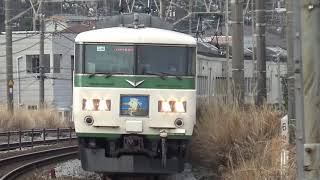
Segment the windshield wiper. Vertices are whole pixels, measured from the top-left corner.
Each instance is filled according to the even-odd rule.
[[[98,72],[94,73],[89,74],[89,76],[87,77],[91,78],[99,74],[104,75],[106,75],[105,79],[106,78],[108,78],[116,74],[126,74],[123,72],[102,72],[104,73],[100,72]]]
[[[114,75],[120,75],[127,74],[129,73],[121,72],[109,72],[104,74],[106,74],[106,77],[104,78],[108,78]]]
[[[147,72],[144,74],[151,75],[155,75],[159,76],[162,80],[165,80],[165,75],[162,73],[155,73],[151,72]]]
[[[179,75],[173,73],[165,72],[160,72],[161,74],[169,76],[175,76],[178,80],[182,80],[182,77]]]
[[[106,73],[101,73],[95,72],[97,73],[90,73],[88,77],[91,78],[99,74],[104,74]]]

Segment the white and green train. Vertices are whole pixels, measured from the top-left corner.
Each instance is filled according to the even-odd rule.
[[[117,27],[93,30],[81,33],[76,37],[75,54],[74,90],[73,99],[73,116],[77,135],[79,139],[81,162],[84,169],[90,171],[110,173],[134,173],[167,174],[183,171],[184,159],[187,145],[192,135],[196,119],[196,40],[189,35],[167,30],[134,26],[136,27]]]

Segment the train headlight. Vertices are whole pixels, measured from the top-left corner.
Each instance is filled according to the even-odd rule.
[[[159,101],[158,105],[159,107],[158,106],[159,112],[172,112],[172,109],[170,103],[166,101]]]
[[[111,109],[111,100],[97,99],[83,99],[82,109],[86,111],[110,111]]]
[[[93,100],[87,99],[83,99],[83,110],[91,111],[94,110],[94,105]]]
[[[175,104],[175,108],[176,112],[182,113],[186,112],[186,103],[184,102],[176,102]]]
[[[111,101],[109,100],[105,100],[101,99],[99,102],[99,105],[98,110],[101,111],[110,111],[111,109]]]
[[[158,112],[168,112],[185,113],[186,111],[186,102],[174,101],[159,101],[158,104]]]

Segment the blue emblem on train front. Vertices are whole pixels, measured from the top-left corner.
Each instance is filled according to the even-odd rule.
[[[131,116],[148,116],[149,114],[149,96],[125,95],[121,95],[120,100],[120,115]]]

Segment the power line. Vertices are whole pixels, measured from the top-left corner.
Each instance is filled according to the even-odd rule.
[[[72,48],[71,48],[62,44],[58,43],[54,38],[51,38],[52,42],[53,40],[54,42],[62,47],[64,47],[68,49],[69,51],[67,51],[67,52],[71,51],[69,49],[74,49]],[[73,42],[74,42],[74,41],[73,40]]]
[[[72,42],[76,42],[74,40],[66,36],[62,33],[59,34],[61,35]],[[77,34],[76,32],[75,34]]]
[[[40,32],[35,31],[32,33],[30,33],[31,35],[17,39],[11,41],[13,42],[16,42],[26,39],[33,37],[40,34],[38,33]],[[0,45],[6,45],[6,42],[2,43],[0,43]],[[55,34],[51,32],[52,33],[49,32],[46,32],[46,34]],[[50,26],[51,25],[47,25],[46,28]],[[71,40],[70,37],[69,40]],[[59,32],[61,32],[60,30]],[[74,42],[73,40],[72,42]]]
[[[51,77],[47,77],[47,79],[60,80],[64,80],[71,81],[72,79],[63,78]]]
[[[36,33],[32,34],[32,35],[21,38],[13,40],[12,42],[17,42],[22,40],[27,39],[34,36],[38,35],[38,33]],[[4,43],[0,43],[0,45],[6,45],[5,41]]]
[[[18,19],[25,14],[30,10],[33,8],[31,7],[29,7],[29,8],[20,13],[14,17],[9,20],[8,22],[11,22],[17,19]]]
[[[20,81],[21,80],[26,79],[30,79],[35,78],[37,77],[20,77]],[[2,81],[6,82],[6,79],[0,79],[0,81]],[[12,78],[12,80],[18,80],[19,78]]]
[[[61,23],[57,20],[53,18],[52,19],[52,20],[59,24],[61,26],[67,29],[63,29],[66,30],[67,30],[73,33],[77,34],[79,34],[75,32],[68,27]],[[63,31],[64,30],[62,30],[62,31]],[[60,30],[60,32],[61,32],[61,31]]]
[[[11,54],[17,54],[32,48],[33,47],[41,43],[39,42],[36,43],[26,48],[19,51],[14,52]],[[6,57],[6,55],[0,55],[0,57]],[[47,38],[51,35],[47,35],[49,36],[45,37],[45,39],[49,39]]]
[[[19,73],[26,72],[26,70],[22,70],[18,71],[13,71],[13,74]],[[4,75],[8,73],[5,72],[0,72],[0,75]]]

